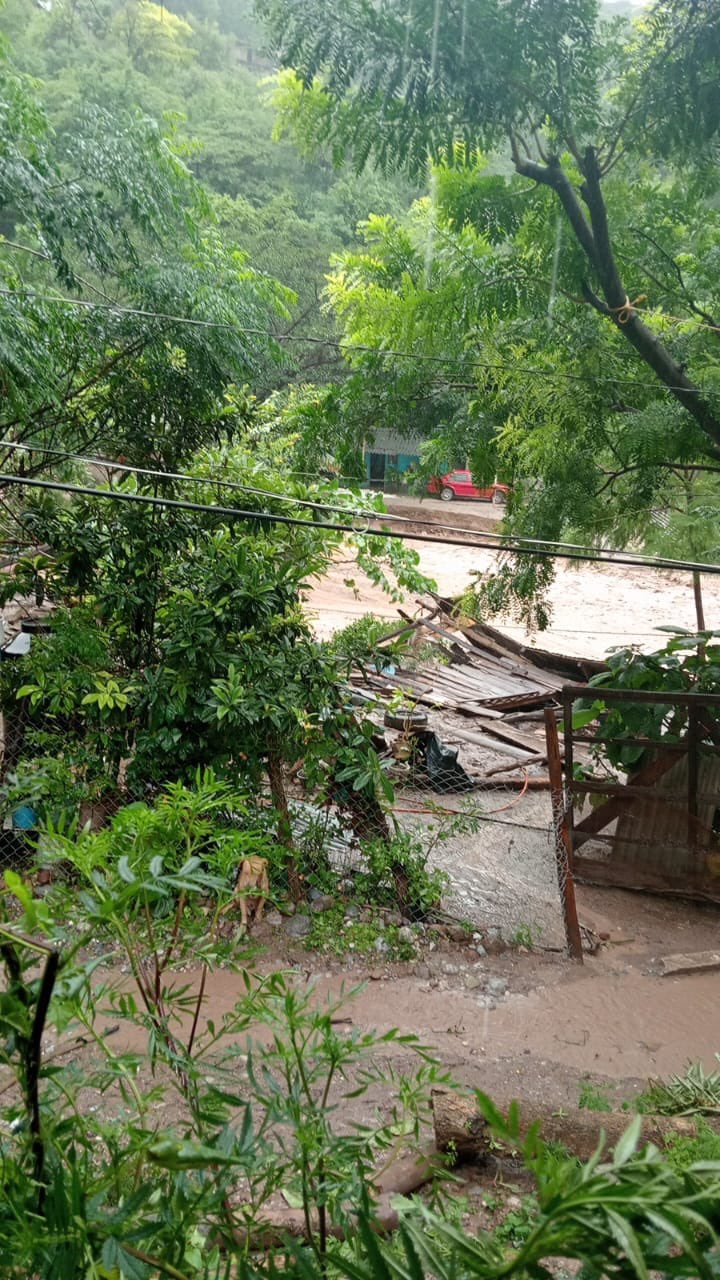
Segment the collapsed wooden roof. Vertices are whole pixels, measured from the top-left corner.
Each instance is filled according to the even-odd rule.
[[[441,638],[449,648],[450,665],[421,664],[408,670],[400,666],[390,672],[361,670],[355,673],[353,682],[363,684],[378,695],[404,691],[415,703],[439,709],[448,709],[468,715],[486,716],[508,711],[541,707],[558,698],[562,686],[570,681],[583,681],[605,665],[596,661],[554,655],[508,639],[500,632],[484,624],[462,625],[449,618],[441,624],[435,619],[446,611],[446,602],[441,602],[433,609],[414,619],[405,614],[408,624],[386,637],[382,643],[387,644],[402,635],[406,637],[423,630]]]

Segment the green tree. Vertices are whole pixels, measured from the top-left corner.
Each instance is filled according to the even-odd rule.
[[[339,6],[335,0],[313,0],[302,12],[285,0],[261,0],[259,7],[283,64],[298,70],[298,92],[290,109],[302,134],[332,145],[336,155],[363,165],[373,155],[381,165],[422,171],[429,156],[449,155],[459,140],[470,150],[508,145],[517,173],[549,191],[570,226],[570,251],[577,257],[578,286],[585,302],[612,324],[697,424],[704,449],[715,456],[720,445],[720,420],[712,389],[689,375],[669,344],[663,343],[630,300],[613,244],[612,221],[602,185],[618,163],[634,164],[650,151],[658,121],[654,106],[653,69],[689,39],[687,25],[649,38],[641,29],[630,39],[614,24],[600,23],[597,0],[547,0],[531,7],[486,0],[455,8],[436,0],[420,0],[410,9],[405,0],[394,0],[378,8],[362,0]],[[669,5],[660,0],[653,12],[663,18]],[[705,67],[712,70],[716,49]]]
[[[673,468],[714,466],[718,443],[717,250],[719,233],[711,172],[697,164],[679,174],[653,161],[653,146],[678,166],[683,159],[649,86],[700,42],[699,23],[705,21],[704,74],[712,65],[714,12],[701,5],[686,24],[679,6],[657,4],[646,23],[602,23],[592,2],[500,7],[491,0],[459,9],[429,4],[352,5],[331,19],[331,2],[319,0],[312,20],[301,25],[279,0],[262,5],[282,60],[298,73],[283,73],[278,92],[281,119],[303,147],[320,146],[359,166],[370,157],[389,168],[407,166],[419,174],[433,157],[430,198],[405,220],[369,223],[366,251],[340,259],[328,290],[346,333],[346,356],[359,375],[345,391],[344,420],[382,403],[408,418],[410,404],[431,438],[428,461],[468,456],[480,481],[499,469],[516,486],[508,524],[512,532],[552,540],[569,531],[600,541],[645,537],[651,512],[672,504]],[[515,599],[527,613],[548,581],[549,568],[511,560],[484,588],[485,603],[502,609]],[[476,149],[501,148],[489,166]],[[705,142],[712,144],[711,116],[705,113]],[[402,387],[405,409],[391,400],[397,385]],[[625,278],[635,306],[626,306]]]
[[[377,207],[399,213],[409,197],[406,182],[336,174],[328,157],[301,157],[290,141],[274,137],[274,113],[264,79],[269,63],[247,65],[247,49],[261,50],[262,38],[246,4],[199,3],[166,7],[118,0],[56,0],[50,10],[28,5],[26,0],[5,0],[4,25],[12,39],[18,67],[42,81],[42,98],[56,137],[72,153],[78,128],[78,115],[91,106],[118,120],[142,113],[172,132],[172,146],[194,175],[218,198],[216,208],[222,235],[242,247],[254,268],[280,280],[299,295],[292,340],[287,343],[288,365],[300,367],[303,377],[324,378],[335,349],[297,342],[300,330],[331,337],[332,319],[321,311],[320,298],[330,254],[354,242],[356,224]],[[269,389],[285,381],[287,367],[266,373],[262,385]],[[280,333],[288,323],[282,315],[271,315],[269,327]]]
[[[0,209],[4,238],[0,239],[0,372],[3,388],[0,428],[3,438],[71,451],[108,450],[173,467],[223,430],[223,392],[228,383],[267,371],[280,353],[264,335],[278,313],[286,314],[292,295],[267,276],[254,273],[241,250],[223,241],[211,225],[208,200],[160,129],[145,116],[111,113],[93,106],[80,111],[74,131],[56,135],[27,81],[4,59],[0,89],[1,144]],[[22,467],[26,473],[47,467],[47,458],[40,452]],[[16,454],[4,452],[3,466],[15,468]]]

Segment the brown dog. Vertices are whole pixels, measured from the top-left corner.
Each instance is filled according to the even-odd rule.
[[[269,882],[267,870],[267,859],[257,856],[252,856],[242,861],[235,887],[235,899],[239,901],[242,929],[247,932],[249,913],[255,923],[262,919],[266,899],[269,895]]]

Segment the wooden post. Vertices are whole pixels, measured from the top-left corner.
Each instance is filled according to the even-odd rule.
[[[551,799],[555,833],[555,846],[558,880],[562,904],[567,944],[570,955],[579,963],[583,963],[582,942],[577,912],[572,864],[572,850],[564,803],[562,767],[556,718],[554,708],[546,708],[544,714]]]
[[[698,781],[699,759],[699,741],[697,704],[693,699],[688,706],[687,747],[688,770],[687,833],[687,843],[693,857],[693,874],[699,869],[696,864],[698,837]]]

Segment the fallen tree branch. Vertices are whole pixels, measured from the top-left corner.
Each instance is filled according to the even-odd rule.
[[[520,1102],[522,1136],[534,1125],[540,1123],[540,1136],[544,1141],[559,1143],[581,1159],[589,1159],[595,1151],[603,1133],[610,1151],[627,1129],[632,1117],[624,1112],[598,1112],[576,1109],[550,1111],[547,1104],[527,1100]],[[451,1151],[459,1161],[485,1159],[497,1153],[497,1143],[487,1122],[472,1098],[444,1091],[432,1091],[433,1119],[436,1143],[439,1151]],[[662,1148],[679,1136],[695,1136],[697,1122],[691,1117],[649,1116],[642,1120],[642,1140]],[[703,1122],[720,1131],[720,1119],[703,1116]],[[507,1110],[501,1103],[500,1110]]]
[[[400,1216],[392,1204],[397,1195],[409,1195],[427,1183],[447,1164],[446,1157],[437,1151],[433,1142],[419,1150],[399,1158],[375,1179],[372,1228],[378,1234],[388,1234],[397,1229]],[[254,1222],[246,1226],[236,1226],[233,1230],[233,1241],[235,1245],[255,1251],[262,1251],[281,1246],[287,1238],[308,1240],[308,1222],[304,1209],[264,1209]],[[345,1240],[350,1231],[339,1223],[327,1223],[327,1235],[338,1240]],[[320,1231],[319,1215],[314,1211],[309,1214],[309,1227],[313,1234]]]

